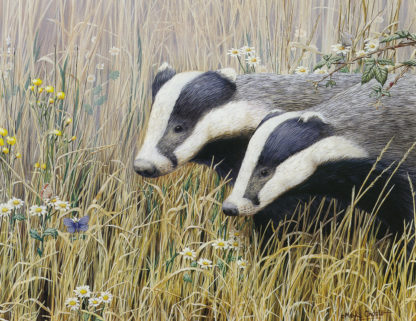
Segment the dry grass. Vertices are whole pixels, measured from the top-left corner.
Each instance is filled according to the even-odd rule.
[[[299,49],[291,50],[291,42],[316,46],[320,52],[328,52],[344,30],[356,36],[356,48],[361,49],[364,40],[386,29],[395,30],[405,28],[415,31],[416,0],[266,1],[175,0],[169,1],[26,1],[4,0],[0,2],[1,71],[0,125],[16,135],[19,144],[13,147],[24,155],[10,167],[0,167],[0,204],[12,196],[23,198],[28,206],[39,202],[38,194],[44,183],[49,182],[60,197],[71,202],[74,212],[92,217],[86,239],[71,241],[62,223],[62,217],[70,214],[54,215],[48,225],[60,230],[57,240],[48,237],[42,258],[36,252],[38,242],[28,236],[28,231],[39,226],[38,218],[17,222],[11,234],[8,221],[3,219],[0,224],[0,318],[7,320],[79,320],[79,315],[69,312],[64,303],[78,285],[89,285],[95,291],[109,290],[115,297],[104,313],[106,320],[342,320],[347,312],[388,311],[381,320],[416,320],[416,286],[406,279],[405,265],[398,251],[387,250],[385,241],[376,242],[369,232],[372,218],[348,215],[339,227],[332,226],[330,236],[301,225],[298,233],[282,233],[289,243],[277,240],[268,254],[260,255],[257,238],[249,220],[227,218],[220,213],[220,203],[229,190],[211,169],[191,165],[158,180],[145,180],[133,174],[131,165],[150,108],[149,89],[155,68],[165,59],[180,71],[192,69],[207,70],[230,65],[238,68],[237,63],[225,55],[227,49],[248,44],[255,45],[268,72],[288,73],[301,64],[311,66],[319,57],[312,51]],[[66,99],[55,116],[71,115],[74,121],[66,131],[69,136],[77,135],[77,143],[59,149],[57,158],[46,160],[45,128],[38,125],[27,88],[31,78],[40,77],[66,93]],[[219,237],[227,237],[231,228],[241,228],[243,248],[238,251],[216,252],[209,243]],[[185,246],[191,246],[201,256],[210,258],[220,266],[207,270],[199,269],[175,254]],[[249,261],[246,270],[238,269],[235,260],[240,255]],[[39,160],[50,163],[46,171],[34,170],[32,165]],[[11,37],[14,54],[7,54],[6,37]],[[121,49],[119,56],[111,56],[107,51],[113,46]],[[111,71],[119,71],[121,76],[114,81],[108,78]],[[95,74],[98,80],[93,84],[86,82],[88,74]],[[101,95],[107,98],[101,105],[94,105]],[[104,62],[105,69],[97,72],[95,65]],[[100,84],[103,92],[96,94],[92,89]],[[398,58],[407,56],[410,52],[398,52]],[[348,231],[355,225],[359,226],[351,236]],[[92,113],[88,113],[87,104],[92,105]],[[295,37],[296,28],[301,37]]]

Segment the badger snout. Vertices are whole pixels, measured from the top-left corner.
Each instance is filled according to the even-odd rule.
[[[136,173],[137,173],[142,176],[146,177],[150,177],[150,178],[159,176],[158,170],[157,169],[155,165],[148,161],[143,159],[137,158],[139,159],[135,159],[133,166]]]
[[[231,202],[225,201],[222,206],[223,213],[229,216],[235,216],[239,215],[239,211],[237,206]]]

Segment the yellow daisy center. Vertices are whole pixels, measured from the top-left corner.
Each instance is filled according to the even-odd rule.
[[[71,301],[70,300],[69,305],[74,306],[76,305],[76,301]]]
[[[52,203],[56,203],[57,201],[58,200],[54,198],[53,200],[52,198],[50,202]]]
[[[188,256],[192,256],[192,252],[191,251],[187,251],[189,252],[186,252],[187,257]]]
[[[203,265],[209,265],[209,263],[205,261],[204,260]]]
[[[13,200],[13,205],[18,205],[21,203],[17,200]]]
[[[41,213],[42,211],[42,209],[40,208],[36,208],[35,211],[37,213]]]
[[[8,212],[8,208],[3,207],[2,210],[3,214],[4,213]]]
[[[58,205],[62,208],[66,208],[66,204],[64,203],[62,203]]]
[[[306,69],[304,68],[300,68],[299,71],[302,72],[306,72]]]
[[[222,241],[218,242],[218,246],[224,246],[225,245],[224,242],[220,242]]]
[[[232,53],[234,54],[238,54],[238,50],[233,50]]]
[[[82,294],[86,294],[87,292],[87,290],[83,289],[81,289],[80,292]]]
[[[233,246],[236,247],[238,246],[238,242],[233,242]]]
[[[109,296],[108,295],[104,295],[102,298],[104,299],[102,300],[108,300],[109,298]]]

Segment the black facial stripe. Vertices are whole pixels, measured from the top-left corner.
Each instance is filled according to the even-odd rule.
[[[258,198],[258,194],[264,186],[273,176],[277,167],[283,162],[291,156],[305,149],[331,134],[331,127],[318,118],[314,118],[304,122],[296,118],[287,120],[276,127],[269,136],[266,141],[257,163],[250,178],[245,192],[244,197],[250,200],[254,203]],[[262,173],[264,169],[267,169],[268,175],[263,177]]]
[[[236,87],[235,83],[215,72],[210,71],[200,75],[185,85],[176,101],[169,119],[165,132],[157,145],[159,152],[175,162],[172,161],[176,167],[178,161],[174,156],[174,152],[178,146],[180,146],[192,133],[199,120],[205,115],[215,108],[223,105],[229,101],[236,91]],[[183,131],[175,132],[176,126],[181,126]]]
[[[156,75],[152,84],[152,100],[153,102],[157,93],[164,84],[173,77],[176,73],[174,69],[168,67],[168,68],[158,72]]]

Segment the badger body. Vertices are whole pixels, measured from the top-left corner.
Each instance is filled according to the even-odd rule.
[[[340,74],[333,77],[337,85],[330,89],[321,84],[316,90],[312,83],[320,79],[320,75],[297,75],[251,74],[237,76],[233,69],[225,69],[214,72],[187,72],[176,74],[171,67],[164,65],[157,74],[152,86],[153,103],[147,130],[143,144],[134,162],[134,169],[138,174],[148,177],[155,177],[167,174],[189,161],[209,165],[214,164],[218,173],[222,176],[236,177],[250,137],[262,119],[273,109],[280,113],[306,109],[325,101],[360,81],[360,74]]]
[[[337,106],[328,104],[332,109],[326,113],[327,117],[317,112],[290,112],[283,114],[270,114],[260,125],[250,140],[242,165],[231,194],[223,204],[223,211],[229,215],[264,215],[257,220],[264,223],[264,218],[276,221],[275,215],[288,210],[294,210],[298,202],[306,202],[313,197],[322,198],[334,198],[346,206],[350,203],[353,188],[357,194],[363,186],[370,188],[361,194],[356,206],[370,213],[376,211],[383,232],[403,233],[405,224],[413,224],[413,196],[409,182],[416,182],[413,169],[405,166],[397,170],[391,165],[391,161],[398,162],[406,151],[416,140],[416,113],[412,108],[404,108],[411,114],[396,114],[396,118],[408,118],[406,124],[411,127],[395,127],[379,128],[379,138],[374,144],[379,144],[379,148],[368,149],[367,140],[371,140],[371,135],[365,136],[366,128],[357,128],[354,136],[341,128],[348,127],[355,117],[362,117],[361,123],[370,127],[371,112],[376,113],[375,109],[355,108],[355,112],[362,111],[358,115],[344,110],[343,122],[337,118]],[[392,152],[386,153],[387,158],[376,163],[377,156],[393,136],[396,136],[391,148],[397,143]],[[397,101],[412,103],[415,95],[405,90],[410,82],[406,82],[397,89],[402,90],[403,100],[396,96]],[[415,151],[408,153],[407,165],[415,164]],[[384,118],[373,120],[380,125],[391,120]],[[351,89],[351,95],[360,95]],[[320,105],[315,110],[324,110]],[[384,108],[397,108],[393,105]],[[397,119],[395,124],[402,124]]]

